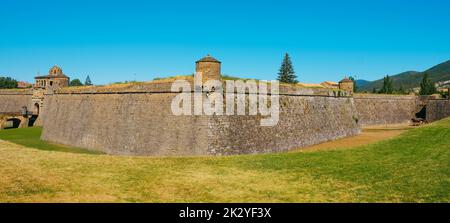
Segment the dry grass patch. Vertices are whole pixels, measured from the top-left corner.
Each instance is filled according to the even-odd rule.
[[[33,149],[4,141],[0,141],[0,202],[7,202],[450,202],[450,118],[426,126],[409,130],[400,135],[390,139],[352,149],[317,150],[312,152],[218,157],[203,157],[163,158],[117,156],[73,153]]]
[[[389,125],[375,126],[363,127],[361,134],[355,136],[343,138],[314,145],[297,149],[289,152],[309,152],[322,150],[345,149],[354,148],[374,143],[381,141],[390,139],[398,136],[410,129],[415,128],[406,124],[402,124],[398,125]]]

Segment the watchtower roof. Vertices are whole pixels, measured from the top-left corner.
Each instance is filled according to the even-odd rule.
[[[349,82],[353,83],[353,81],[347,77],[346,77],[340,81],[338,82],[341,83],[351,83]]]
[[[49,71],[48,75],[42,76],[36,76],[35,79],[39,79],[54,78],[68,78],[63,72],[61,68],[59,66],[55,65]]]
[[[209,62],[222,63],[216,59],[208,54],[208,55],[201,59],[197,61],[196,62],[196,63],[203,62]]]

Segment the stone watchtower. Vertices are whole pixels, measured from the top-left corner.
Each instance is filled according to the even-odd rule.
[[[354,84],[354,82],[350,79],[347,77],[346,77],[340,81],[339,82],[339,89],[343,90],[349,93],[349,94],[353,94]]]
[[[208,54],[207,56],[197,61],[196,62],[196,74],[201,72],[202,76],[202,83],[204,83],[209,80],[220,80],[221,78],[221,62],[216,59],[212,57]]]
[[[53,93],[54,90],[64,87],[67,87],[69,84],[69,77],[64,74],[61,68],[55,65],[49,71],[48,75],[42,76],[36,76],[35,79],[36,81],[33,90],[32,101],[33,109],[32,107],[33,114],[38,116],[34,124],[36,126],[42,126],[42,120],[41,111],[43,110],[44,102],[44,95]]]
[[[57,89],[63,87],[67,87],[69,84],[69,77],[66,76],[63,72],[61,68],[55,65],[49,71],[48,75],[35,77],[36,82],[35,85],[36,88]]]

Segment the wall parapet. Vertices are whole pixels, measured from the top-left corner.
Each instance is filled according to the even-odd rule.
[[[175,93],[170,90],[174,81],[154,81],[156,82],[140,83],[136,84],[136,83],[112,85],[104,86],[90,86],[76,87],[62,88],[48,94],[135,94],[158,93]],[[346,93],[342,91],[322,88],[311,88],[303,87],[296,85],[279,84],[279,95],[300,96],[317,96],[340,97],[352,97]],[[194,92],[194,83],[192,78],[186,78],[185,80],[189,82],[192,88],[191,90],[185,92]],[[226,89],[226,81],[222,81],[223,85],[223,89]],[[270,95],[270,91],[267,93]]]
[[[33,90],[31,89],[0,89],[0,95],[31,95],[33,94]]]
[[[400,100],[416,100],[418,97],[415,95],[401,95],[383,94],[355,94],[352,96],[356,99],[381,99]]]

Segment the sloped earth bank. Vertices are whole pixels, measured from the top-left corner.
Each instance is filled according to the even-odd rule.
[[[312,151],[323,150],[353,148],[373,143],[384,140],[390,139],[399,135],[410,129],[415,128],[407,124],[397,124],[395,125],[385,125],[367,126],[363,128],[361,134],[355,136],[343,138],[306,147],[291,151],[292,152],[310,152]]]
[[[396,137],[351,149],[340,149],[305,152],[217,157],[204,157],[162,158],[80,154],[56,151],[45,151],[22,146],[5,141],[0,141],[0,202],[450,202],[450,118],[424,126],[408,130]]]

